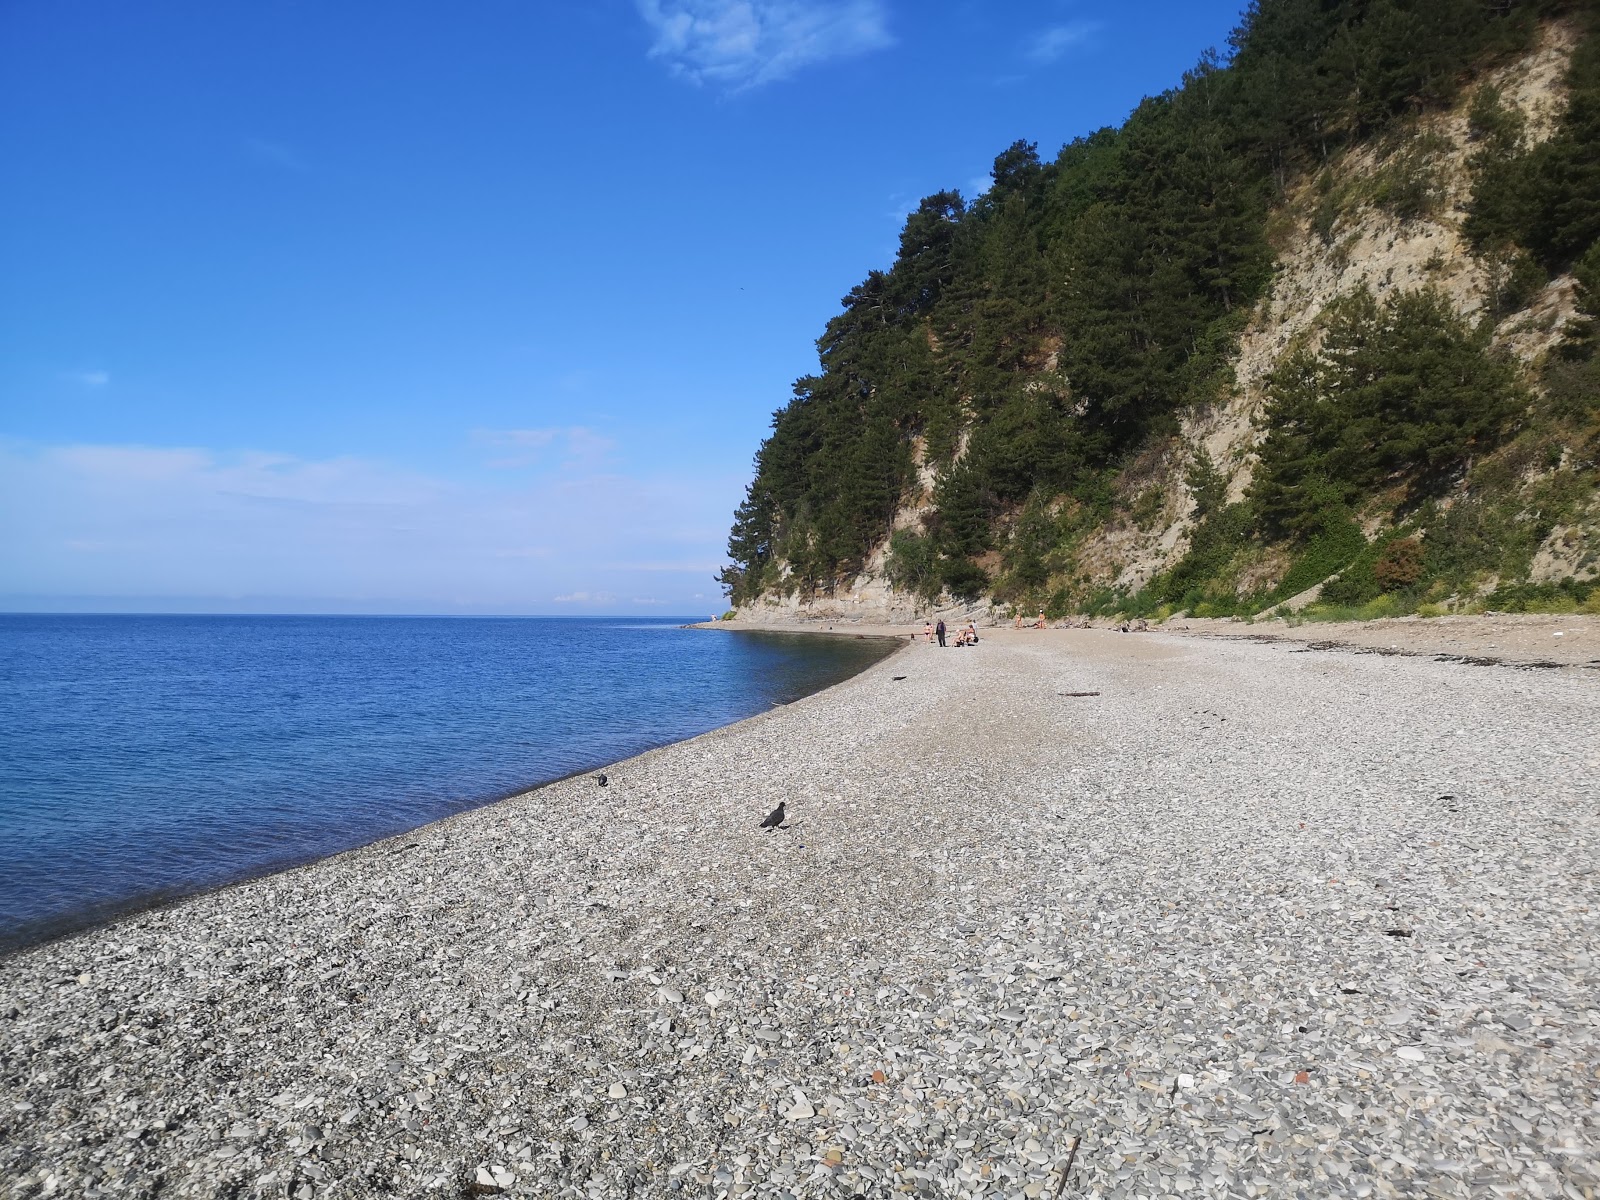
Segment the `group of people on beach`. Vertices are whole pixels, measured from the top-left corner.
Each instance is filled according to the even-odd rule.
[[[947,626],[941,618],[937,623],[931,622],[925,623],[923,635],[926,642],[931,643],[936,640],[938,645],[942,647],[947,645]],[[953,645],[957,647],[978,645],[979,639],[974,622],[969,621],[965,627],[957,630]]]

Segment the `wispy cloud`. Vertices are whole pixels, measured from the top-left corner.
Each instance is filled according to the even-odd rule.
[[[640,606],[662,606],[665,602],[655,598],[644,598],[634,597],[630,603]]]
[[[739,91],[787,78],[802,68],[830,60],[858,55],[890,46],[884,0],[636,0],[638,11],[655,36],[649,55],[666,63],[674,73],[697,84],[709,84]]]
[[[494,551],[494,556],[500,558],[522,558],[549,559],[553,553],[552,548],[539,546],[535,547],[503,548]]]
[[[257,138],[247,138],[243,146],[249,158],[258,165],[294,172],[304,172],[310,169],[308,163],[295,148],[280,142]]]
[[[487,460],[485,466],[496,469],[523,469],[556,459],[566,466],[591,466],[605,459],[616,447],[615,441],[586,426],[499,430],[477,429],[470,433],[474,443],[494,449],[496,456]]]
[[[723,563],[706,559],[683,561],[634,561],[608,564],[606,569],[632,572],[700,574],[707,572],[717,572]],[[717,533],[713,531],[707,533],[708,540],[716,539]]]
[[[102,370],[83,370],[67,372],[64,377],[68,381],[86,388],[101,388],[107,386],[111,380],[109,372]]]
[[[1077,21],[1040,30],[1031,37],[1023,49],[1024,57],[1037,64],[1048,64],[1056,61],[1072,50],[1088,42],[1102,27],[1101,22],[1087,21]]]
[[[35,445],[0,437],[0,527],[7,529],[7,553],[0,557],[0,593],[16,596],[282,596],[323,598],[355,611],[557,610],[586,605],[598,610],[632,610],[631,598],[656,598],[681,610],[714,576],[726,520],[743,488],[743,478],[666,469],[635,475],[614,468],[499,474],[471,483],[356,457],[310,459],[275,453],[138,445]],[[560,450],[564,436],[546,444]]]

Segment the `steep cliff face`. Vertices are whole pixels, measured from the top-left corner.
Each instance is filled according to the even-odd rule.
[[[1271,281],[1233,331],[1221,372],[1125,451],[1092,489],[1035,490],[1025,502],[991,502],[986,540],[970,557],[994,585],[960,600],[945,588],[909,585],[896,538],[940,529],[975,429],[980,405],[963,393],[954,447],[941,457],[919,431],[908,440],[912,471],[883,535],[855,569],[827,581],[794,579],[779,554],[767,588],[738,607],[745,619],[910,620],[932,612],[1001,618],[1047,605],[1054,617],[1084,611],[1165,616],[1184,604],[1221,613],[1325,603],[1322,584],[1344,604],[1377,616],[1398,604],[1459,607],[1499,602],[1593,605],[1600,595],[1600,515],[1595,462],[1599,448],[1595,372],[1563,361],[1586,322],[1579,281],[1570,273],[1535,272],[1516,246],[1489,247],[1469,229],[1486,151],[1486,111],[1516,153],[1526,154],[1562,129],[1573,57],[1588,28],[1580,20],[1560,17],[1543,23],[1525,51],[1476,73],[1451,103],[1391,125],[1379,136],[1354,142],[1291,181],[1265,221],[1273,258]],[[1377,312],[1400,296],[1429,293],[1462,329],[1474,329],[1483,354],[1513,365],[1515,402],[1494,439],[1478,439],[1424,490],[1406,464],[1345,493],[1335,506],[1349,530],[1291,531],[1262,519],[1252,491],[1266,435],[1286,409],[1271,398],[1294,362],[1339,366],[1323,343],[1342,305],[1359,292],[1374,297]],[[1059,358],[1074,329],[1047,330],[1021,353],[1019,397],[1042,396],[1081,415],[1091,406]],[[1026,539],[1043,548],[1031,578],[1016,569]],[[1406,578],[1406,545],[1415,544],[1414,559],[1431,564]]]
[[[1274,282],[1241,336],[1232,362],[1232,384],[1219,403],[1184,412],[1179,435],[1161,444],[1142,471],[1137,464],[1118,481],[1121,494],[1132,497],[1156,487],[1164,497],[1160,518],[1144,524],[1116,519],[1090,535],[1077,554],[1081,569],[1096,583],[1134,593],[1182,556],[1194,523],[1194,498],[1185,484],[1185,468],[1202,449],[1227,477],[1228,500],[1242,500],[1253,477],[1268,377],[1290,346],[1319,344],[1319,320],[1331,302],[1358,289],[1378,295],[1432,286],[1444,294],[1463,319],[1480,320],[1492,289],[1491,264],[1475,254],[1462,233],[1471,202],[1473,141],[1467,114],[1480,88],[1491,87],[1525,119],[1525,137],[1530,146],[1551,137],[1566,101],[1563,83],[1578,34],[1571,24],[1546,25],[1536,51],[1489,74],[1452,110],[1425,118],[1404,136],[1382,146],[1362,146],[1340,155],[1324,172],[1304,179],[1272,218],[1278,252]],[[1565,273],[1544,286],[1523,309],[1500,319],[1492,343],[1530,367],[1555,346],[1576,314],[1573,278]],[[1400,169],[1421,173],[1429,194],[1422,213],[1402,218],[1372,199],[1388,175]],[[1289,562],[1286,553],[1267,546],[1258,569],[1240,582],[1242,591],[1274,582]],[[1369,537],[1387,522],[1369,520]],[[1323,207],[1334,179],[1333,204]]]

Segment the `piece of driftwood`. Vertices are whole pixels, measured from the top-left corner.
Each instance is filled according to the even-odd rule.
[[[1102,694],[1098,691],[1078,691],[1074,692],[1068,692],[1057,694],[1064,697],[1096,697]]]
[[[1061,1170],[1061,1175],[1055,1190],[1055,1196],[1058,1198],[1064,1195],[1069,1176],[1074,1163],[1080,1140],[1080,1135],[1075,1135],[1070,1145],[1068,1156]]]

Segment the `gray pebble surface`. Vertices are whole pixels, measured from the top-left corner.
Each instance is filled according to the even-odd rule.
[[[1094,631],[994,638],[959,651],[915,643],[849,682],[766,715],[608,767],[609,788],[581,776],[319,863],[130,918],[0,960],[0,1195],[11,1197],[833,1197],[1600,1197],[1600,838],[1600,676],[1579,670],[1542,671]],[[778,801],[788,801],[787,829],[756,828]]]

